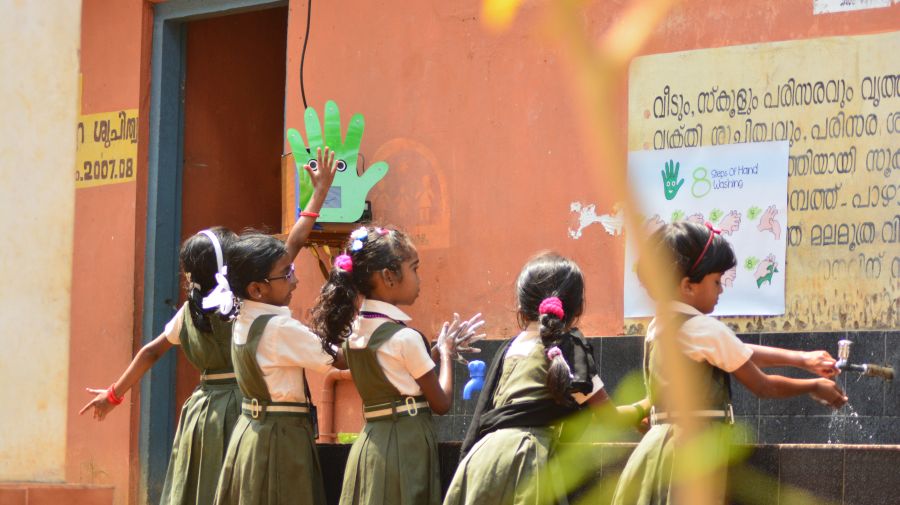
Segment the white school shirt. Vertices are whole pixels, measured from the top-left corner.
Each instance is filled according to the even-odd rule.
[[[246,344],[250,327],[257,317],[268,314],[276,314],[265,327],[258,344],[256,358],[273,402],[306,402],[303,370],[308,369],[315,372],[326,373],[330,368],[334,358],[324,352],[320,338],[299,321],[293,318],[288,307],[271,305],[250,300],[243,300],[239,312],[234,322],[232,337],[235,344]]]
[[[388,380],[402,395],[411,396],[421,395],[422,391],[416,380],[434,368],[435,364],[421,336],[416,330],[409,328],[402,328],[376,350],[376,359]],[[361,349],[366,347],[371,336],[378,327],[391,320],[404,322],[412,319],[394,305],[378,300],[365,299],[359,311],[373,312],[385,315],[389,318],[376,318],[368,319],[361,316],[354,321],[351,335],[348,338],[348,346],[353,349]]]
[[[176,345],[180,345],[180,334],[182,327],[185,308],[184,303],[178,310],[171,320],[166,324],[162,333],[171,344]]]
[[[754,352],[745,343],[741,341],[729,327],[717,319],[705,315],[695,308],[687,304],[675,301],[671,303],[671,309],[684,314],[695,316],[687,320],[680,329],[678,340],[679,346],[683,353],[691,359],[698,362],[704,361],[726,372],[731,373],[745,364]],[[646,339],[650,341],[655,339],[658,331],[656,317],[649,323]]]
[[[535,330],[524,330],[513,341],[507,349],[505,357],[518,356],[528,356],[533,350],[536,345],[541,341],[539,331]],[[604,387],[603,383],[599,376],[595,374],[591,377],[592,387],[592,391],[586,395],[576,391],[571,394],[572,398],[579,404],[583,403]]]

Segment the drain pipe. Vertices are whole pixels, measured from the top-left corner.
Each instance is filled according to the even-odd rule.
[[[319,431],[319,443],[335,443],[337,435],[334,428],[335,408],[335,392],[338,381],[351,380],[352,376],[350,370],[341,370],[333,368],[326,373],[323,384],[320,402],[322,406]]]

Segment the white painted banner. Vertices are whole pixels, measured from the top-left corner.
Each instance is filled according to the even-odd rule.
[[[787,217],[788,141],[691,148],[629,152],[628,180],[646,218],[645,225],[652,229],[672,221],[687,220],[699,223],[711,222],[733,246],[738,260],[737,268],[723,274],[724,291],[713,315],[779,315],[785,313],[785,264]],[[636,253],[634,244],[628,239],[626,247],[626,263],[624,285],[624,314],[626,318],[653,315],[653,304],[638,280],[635,271]]]

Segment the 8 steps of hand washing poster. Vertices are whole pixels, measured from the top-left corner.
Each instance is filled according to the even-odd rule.
[[[721,316],[744,315],[779,315],[785,312],[785,269],[787,214],[788,141],[679,149],[629,152],[628,178],[645,218],[645,225],[649,232],[668,222],[687,220],[702,224],[710,222],[732,246],[737,258],[737,266],[722,276],[723,292],[712,315]],[[637,258],[636,246],[630,238],[626,243],[624,291],[624,314],[626,318],[654,315],[654,304],[638,280],[635,270]]]

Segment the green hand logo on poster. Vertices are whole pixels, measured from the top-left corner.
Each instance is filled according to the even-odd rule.
[[[678,176],[680,168],[680,163],[676,163],[672,160],[671,160],[665,164],[665,170],[661,171],[662,181],[663,179],[664,192],[666,200],[673,200],[677,194],[684,182],[683,178],[679,180]]]
[[[363,114],[354,114],[348,124],[346,136],[342,136],[339,108],[333,100],[325,103],[324,122],[324,133],[316,112],[311,106],[306,109],[304,119],[306,131],[306,144],[297,129],[290,128],[287,132],[287,138],[293,154],[297,173],[295,190],[297,215],[306,207],[312,195],[312,183],[303,166],[308,163],[313,170],[317,169],[315,155],[317,148],[329,147],[335,154],[335,162],[337,173],[321,210],[319,222],[354,222],[360,218],[365,208],[365,200],[370,189],[387,174],[388,166],[386,162],[376,162],[369,166],[361,176],[357,170],[357,161],[365,124]]]
[[[778,266],[774,254],[769,254],[762,260],[754,256],[750,256],[744,260],[744,268],[748,271],[754,271],[753,276],[756,281],[757,287],[761,288],[764,283],[771,285],[775,273],[779,273]]]

